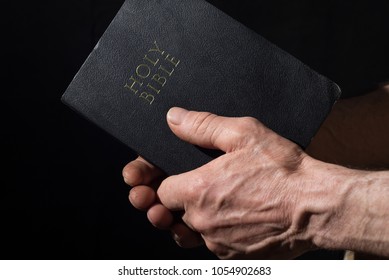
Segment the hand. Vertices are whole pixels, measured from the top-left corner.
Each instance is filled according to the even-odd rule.
[[[127,183],[135,187],[130,192],[130,201],[136,208],[147,210],[149,221],[159,228],[171,229],[180,245],[186,247],[200,245],[203,239],[209,249],[222,258],[291,258],[315,247],[309,240],[310,234],[306,228],[307,220],[313,210],[319,211],[323,204],[323,198],[318,198],[315,191],[304,187],[304,181],[312,179],[312,175],[306,170],[307,162],[314,163],[298,146],[274,133],[253,118],[225,118],[208,113],[192,112],[176,108],[168,113],[168,123],[173,132],[183,140],[206,148],[223,150],[226,154],[199,168],[190,172],[165,179],[160,184],[157,197],[153,188],[159,184],[162,174],[159,170],[140,158],[128,164],[124,169],[123,174]],[[183,211],[182,219],[185,223],[174,224],[171,211]],[[334,204],[329,201],[328,205]]]
[[[153,225],[161,229],[171,229],[173,236],[179,246],[186,248],[196,247],[204,243],[199,234],[194,232],[181,222],[177,224],[177,220],[173,225],[173,214],[165,207],[161,204],[156,194],[156,190],[165,176],[160,170],[139,156],[137,159],[127,164],[123,170],[123,176],[126,183],[132,187],[129,196],[129,200],[136,209],[147,211],[148,218]]]
[[[320,208],[321,201],[315,201],[317,205],[308,201],[313,191],[304,187],[304,182],[310,175],[304,167],[309,159],[298,146],[274,133],[253,118],[224,118],[209,113],[191,112],[180,109],[172,109],[168,115],[168,122],[171,129],[181,139],[205,148],[223,150],[226,154],[199,168],[190,172],[165,179],[158,188],[158,197],[163,205],[171,211],[185,211],[181,219],[195,232],[200,233],[208,248],[221,258],[292,258],[313,247],[306,227],[308,208]]]
[[[359,235],[361,223],[351,218],[356,211],[355,206],[366,202],[366,196],[351,191],[351,187],[363,180],[365,174],[314,160],[307,155],[295,144],[279,136],[252,118],[225,118],[208,113],[188,111],[174,107],[168,114],[168,123],[172,131],[183,140],[205,148],[222,150],[226,153],[198,169],[162,180],[160,171],[140,158],[128,164],[122,172],[127,183],[134,186],[130,193],[130,201],[136,207],[147,211],[150,222],[159,228],[171,230],[178,244],[184,247],[196,246],[204,242],[209,249],[221,258],[259,258],[282,259],[295,257],[318,246],[325,248],[350,248],[361,245],[348,243],[347,234]],[[184,223],[175,221],[172,212],[180,213]],[[345,223],[351,219],[356,222]],[[345,199],[352,196],[353,200]],[[356,179],[351,183],[350,178]],[[156,195],[155,190],[159,184]]]

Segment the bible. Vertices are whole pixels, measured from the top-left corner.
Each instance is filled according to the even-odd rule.
[[[189,110],[206,111],[229,117],[251,116],[256,118],[277,133],[303,147],[308,145],[340,95],[340,88],[334,83],[215,7],[203,0],[152,0],[146,1],[126,0],[121,8],[61,98],[63,102],[125,144],[135,152],[161,169],[168,175],[176,174],[194,169],[212,160],[216,154],[180,140],[170,130],[166,121],[166,114],[171,107],[178,106]]]

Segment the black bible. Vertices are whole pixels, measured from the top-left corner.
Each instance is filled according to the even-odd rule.
[[[178,106],[191,110],[211,112],[220,115],[233,117],[253,116],[277,133],[303,147],[308,145],[340,95],[340,89],[335,83],[317,73],[292,56],[205,1],[199,0],[127,0],[123,5],[104,34],[71,83],[62,98],[63,102],[118,139],[140,155],[163,170],[168,175],[184,172],[200,166],[212,160],[216,155],[206,150],[179,140],[170,130],[166,122],[166,113],[171,107]]]

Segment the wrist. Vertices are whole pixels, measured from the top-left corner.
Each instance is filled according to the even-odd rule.
[[[307,217],[306,222],[305,237],[311,242],[312,246],[326,249],[341,250],[345,249],[383,255],[389,254],[389,205],[388,201],[389,193],[389,172],[369,172],[350,169],[309,159],[308,170],[312,181],[305,186],[310,189],[303,197],[303,216]]]
[[[341,249],[340,240],[343,240],[347,230],[340,224],[351,218],[347,209],[348,202],[350,193],[355,181],[359,179],[359,171],[348,169],[340,166],[329,164],[319,161],[307,156],[302,163],[301,188],[299,201],[297,203],[292,223],[294,228],[299,228],[300,235],[297,237],[306,241],[313,248],[336,249]]]

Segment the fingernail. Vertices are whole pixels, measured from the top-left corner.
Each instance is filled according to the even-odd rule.
[[[180,125],[188,112],[187,110],[181,108],[175,107],[169,110],[167,114],[167,121],[175,125]]]
[[[174,241],[179,242],[180,240],[179,234],[178,236],[177,233],[176,234],[173,230],[172,232],[172,239],[173,237]]]

